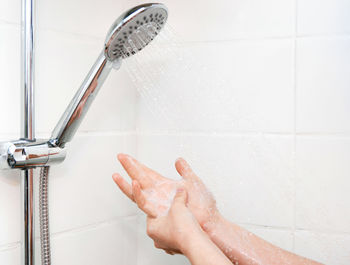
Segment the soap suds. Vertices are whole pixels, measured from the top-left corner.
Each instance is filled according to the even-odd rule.
[[[181,186],[181,182],[179,181],[169,181],[165,180],[167,181],[161,181],[156,183],[154,187],[155,188],[145,189],[143,191],[147,199],[154,207],[156,211],[159,216],[166,216],[168,213],[173,201],[176,194],[177,189]]]

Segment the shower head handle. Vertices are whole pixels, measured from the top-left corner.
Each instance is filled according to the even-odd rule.
[[[114,62],[111,61],[106,58],[104,52],[102,51],[83,82],[63,114],[60,119],[52,133],[50,140],[51,144],[63,148],[67,142],[68,142],[72,139],[80,125],[94,99],[107,77],[113,67]],[[120,59],[116,60],[119,61]]]

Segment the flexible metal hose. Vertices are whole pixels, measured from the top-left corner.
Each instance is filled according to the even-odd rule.
[[[40,225],[40,230],[41,252],[41,265],[51,265],[51,255],[50,244],[49,221],[49,217],[48,194],[48,183],[49,167],[42,167],[41,170],[40,175],[39,198],[39,203]]]

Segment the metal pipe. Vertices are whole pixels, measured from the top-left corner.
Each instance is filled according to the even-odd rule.
[[[30,141],[35,141],[35,133],[34,98],[34,0],[22,0],[22,19],[21,23],[22,47],[22,69],[21,78],[23,93],[23,101],[21,105],[23,106],[22,115],[21,137],[25,140]],[[34,220],[34,196],[33,181],[34,169],[22,170],[23,218],[24,224],[22,240],[22,252],[23,264],[28,265],[34,265],[34,245],[35,241]]]
[[[22,86],[24,91],[23,98],[23,107],[22,130],[21,137],[27,140],[33,141],[35,139],[35,135],[34,96],[34,16],[34,0],[22,0],[22,67]]]
[[[22,263],[25,265],[35,265],[35,242],[34,219],[34,199],[33,182],[34,172],[33,168],[28,170],[23,170],[21,174],[22,176],[22,185],[23,207],[24,205],[23,212],[24,216],[23,217],[24,224],[22,238]]]

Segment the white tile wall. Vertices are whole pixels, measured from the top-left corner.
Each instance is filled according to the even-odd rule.
[[[289,137],[233,136],[205,136],[195,134],[187,137],[154,135],[150,136],[141,136],[138,141],[138,155],[141,160],[148,162],[150,166],[160,170],[166,176],[171,176],[175,174],[173,163],[177,157],[182,156],[190,160],[200,176],[215,195],[219,206],[225,216],[237,222],[282,227],[291,227],[293,223],[293,185],[291,168],[293,145],[293,140]],[[253,164],[253,167],[247,168],[247,164]]]
[[[149,54],[145,52],[139,56],[141,62],[151,60],[151,67],[144,69],[144,75],[159,85],[150,84],[147,87],[151,96],[150,100],[140,102],[138,126],[141,130],[153,131],[169,129],[169,125],[174,129],[182,131],[233,131],[237,132],[246,131],[285,132],[293,133],[294,125],[294,105],[293,41],[289,40],[267,40],[253,41],[225,42],[216,42],[185,45],[175,51],[181,55],[181,48],[186,50],[189,57],[188,61],[179,59],[166,50],[159,51],[162,56],[156,56],[152,59],[148,59]],[[156,113],[163,112],[165,115],[142,115],[150,111]],[[165,70],[162,65],[166,65],[166,70],[161,77],[155,73]],[[157,101],[152,100],[152,97],[160,97]],[[158,104],[160,100],[164,105]],[[152,51],[156,52],[157,46]]]
[[[294,28],[294,0],[268,0],[264,1],[254,0],[243,1],[233,0],[208,1],[194,0],[189,1],[181,0],[164,0],[163,2],[168,6],[170,11],[169,20],[174,29],[182,35],[186,40],[195,41],[208,41],[227,40],[239,38],[279,37],[292,36]],[[144,1],[136,0],[128,1],[128,3],[141,3]]]
[[[71,1],[67,0],[57,1],[51,0],[49,1],[37,0],[37,18],[40,28],[47,28],[55,30],[90,36],[105,38],[107,32],[114,21],[121,13],[125,11],[123,5],[126,0],[121,1],[105,0],[98,2],[93,0],[83,1]]]
[[[47,100],[37,100],[37,130],[41,132],[51,132],[67,106],[86,76],[102,49],[104,42],[103,38],[95,38],[78,36],[73,34],[46,30],[39,30],[37,36],[38,41],[37,48],[37,93],[43,96]],[[108,131],[129,130],[134,128],[135,118],[135,89],[128,84],[129,79],[126,75],[124,69],[117,71],[112,70],[111,74],[100,91],[97,97],[81,127],[80,131]]]
[[[350,92],[349,86],[350,82],[350,38],[346,37],[323,37],[319,38],[308,38],[298,40],[297,45],[297,97],[296,101],[297,107],[297,132],[317,133],[321,132],[326,133],[337,133],[350,132],[350,124],[349,120],[350,106],[349,104]]]
[[[11,247],[8,249],[2,249],[0,252],[0,263],[2,264],[11,265],[16,264],[21,264],[21,249],[19,245],[18,244],[13,247]]]
[[[20,113],[20,100],[19,93],[20,79],[18,74],[20,70],[20,27],[16,25],[7,24],[0,21],[0,75],[1,85],[0,92],[1,90],[0,104],[1,108],[0,115],[1,133],[16,133],[19,137],[20,124],[18,119],[13,119],[13,117],[19,117]]]
[[[296,213],[296,224],[298,228],[323,231],[327,231],[350,232],[350,214],[349,203],[350,199],[349,188],[349,179],[350,165],[349,161],[350,153],[350,137],[298,137],[297,142],[297,166]]]
[[[21,233],[20,229],[21,221],[20,202],[21,200],[20,177],[18,171],[2,171],[0,175],[0,235],[0,246],[11,243],[21,241]]]
[[[325,264],[334,264],[345,265],[349,263],[350,257],[350,238],[349,234],[339,234],[319,233],[307,231],[297,231],[295,238],[295,250],[298,254],[310,257]]]
[[[251,232],[264,239],[271,243],[289,251],[293,251],[293,232],[288,230],[275,228],[267,227],[263,227],[247,225],[240,225],[242,226]]]
[[[180,13],[171,13],[170,21],[174,30],[181,33],[183,44],[169,50],[186,56],[187,60],[179,59],[168,51],[161,50],[162,56],[139,55],[139,64],[152,60],[152,67],[142,71],[142,78],[150,78],[141,91],[149,90],[148,95],[140,97],[138,102],[137,127],[140,132],[137,145],[138,157],[167,176],[176,177],[173,163],[177,156],[184,156],[192,162],[196,170],[216,196],[220,207],[225,215],[266,239],[284,248],[318,260],[334,264],[350,263],[350,259],[346,253],[332,260],[332,238],[346,236],[349,230],[347,189],[350,184],[347,177],[350,173],[348,154],[349,113],[349,38],[349,19],[345,16],[348,3],[344,1],[309,1],[280,2],[271,7],[272,2],[257,3],[237,1],[202,2],[198,12],[188,15],[185,7],[176,2],[178,10],[185,10]],[[320,244],[328,251],[328,259],[316,251],[321,248],[304,247],[313,245],[314,237],[303,237],[304,245],[300,241],[300,229],[304,229],[307,233],[327,231],[328,235]],[[261,21],[260,16],[274,20],[277,14],[285,16],[272,26]],[[158,260],[158,254],[154,253],[147,259]],[[199,31],[193,30],[189,24],[198,25]],[[225,22],[227,12],[232,22]],[[170,30],[170,40],[177,40]],[[136,80],[137,87],[142,87],[142,82]],[[168,1],[169,6],[175,5],[173,1]],[[247,6],[250,14],[244,14]],[[232,27],[222,27],[227,23]],[[190,5],[198,4],[192,0]]]
[[[297,13],[298,15],[298,35],[309,35],[340,34],[344,33],[349,34],[350,32],[350,21],[347,10],[349,10],[350,6],[350,2],[347,0],[306,0],[298,1],[297,5],[298,9]],[[315,12],[311,12],[312,9]]]
[[[2,0],[1,2],[0,0],[0,21],[10,23],[20,24],[21,14],[21,2],[19,1],[6,0]]]
[[[51,187],[55,187],[50,190],[50,207],[51,231],[54,233],[68,230],[102,222],[119,217],[135,215],[137,210],[117,188],[112,179],[112,172],[122,172],[121,166],[117,164],[116,155],[119,152],[132,152],[135,147],[135,136],[125,135],[117,135],[116,134],[101,136],[96,135],[90,136],[79,136],[68,146],[69,152],[64,163],[58,166],[52,167],[50,174]],[[39,229],[39,223],[36,228]]]
[[[348,210],[349,164],[349,89],[350,77],[348,0],[303,0],[194,1],[164,0],[170,11],[169,25],[163,39],[124,64],[121,70],[111,73],[69,149],[66,162],[53,168],[50,180],[50,205],[53,258],[55,264],[121,264],[126,265],[189,264],[182,256],[171,257],[156,249],[146,235],[144,219],[112,182],[111,173],[122,170],[114,157],[119,152],[131,153],[169,177],[177,177],[173,164],[178,155],[188,158],[196,171],[215,194],[224,215],[276,245],[323,262],[342,265],[350,263],[349,248],[350,214]],[[141,1],[137,0],[67,1],[45,1],[37,0],[36,97],[38,137],[47,137],[101,50],[106,32],[120,13]],[[19,58],[20,52],[20,1],[0,0],[0,139],[17,138],[19,134],[20,98]],[[17,172],[2,172],[0,176],[0,265],[20,265],[20,179]],[[136,73],[138,79],[128,77],[129,73]],[[148,88],[148,94],[140,96]],[[183,37],[174,36],[174,31]]]
[[[52,242],[52,263],[59,264],[72,264],[70,265],[83,264],[91,265],[96,264],[104,264],[108,265],[119,264],[125,264],[136,265],[137,263],[136,247],[137,235],[137,220],[136,216],[132,216],[111,221],[94,226],[67,233],[53,234],[51,242]],[[38,248],[36,252],[38,257],[40,256],[40,249]],[[37,240],[37,244],[39,244],[39,240]]]

